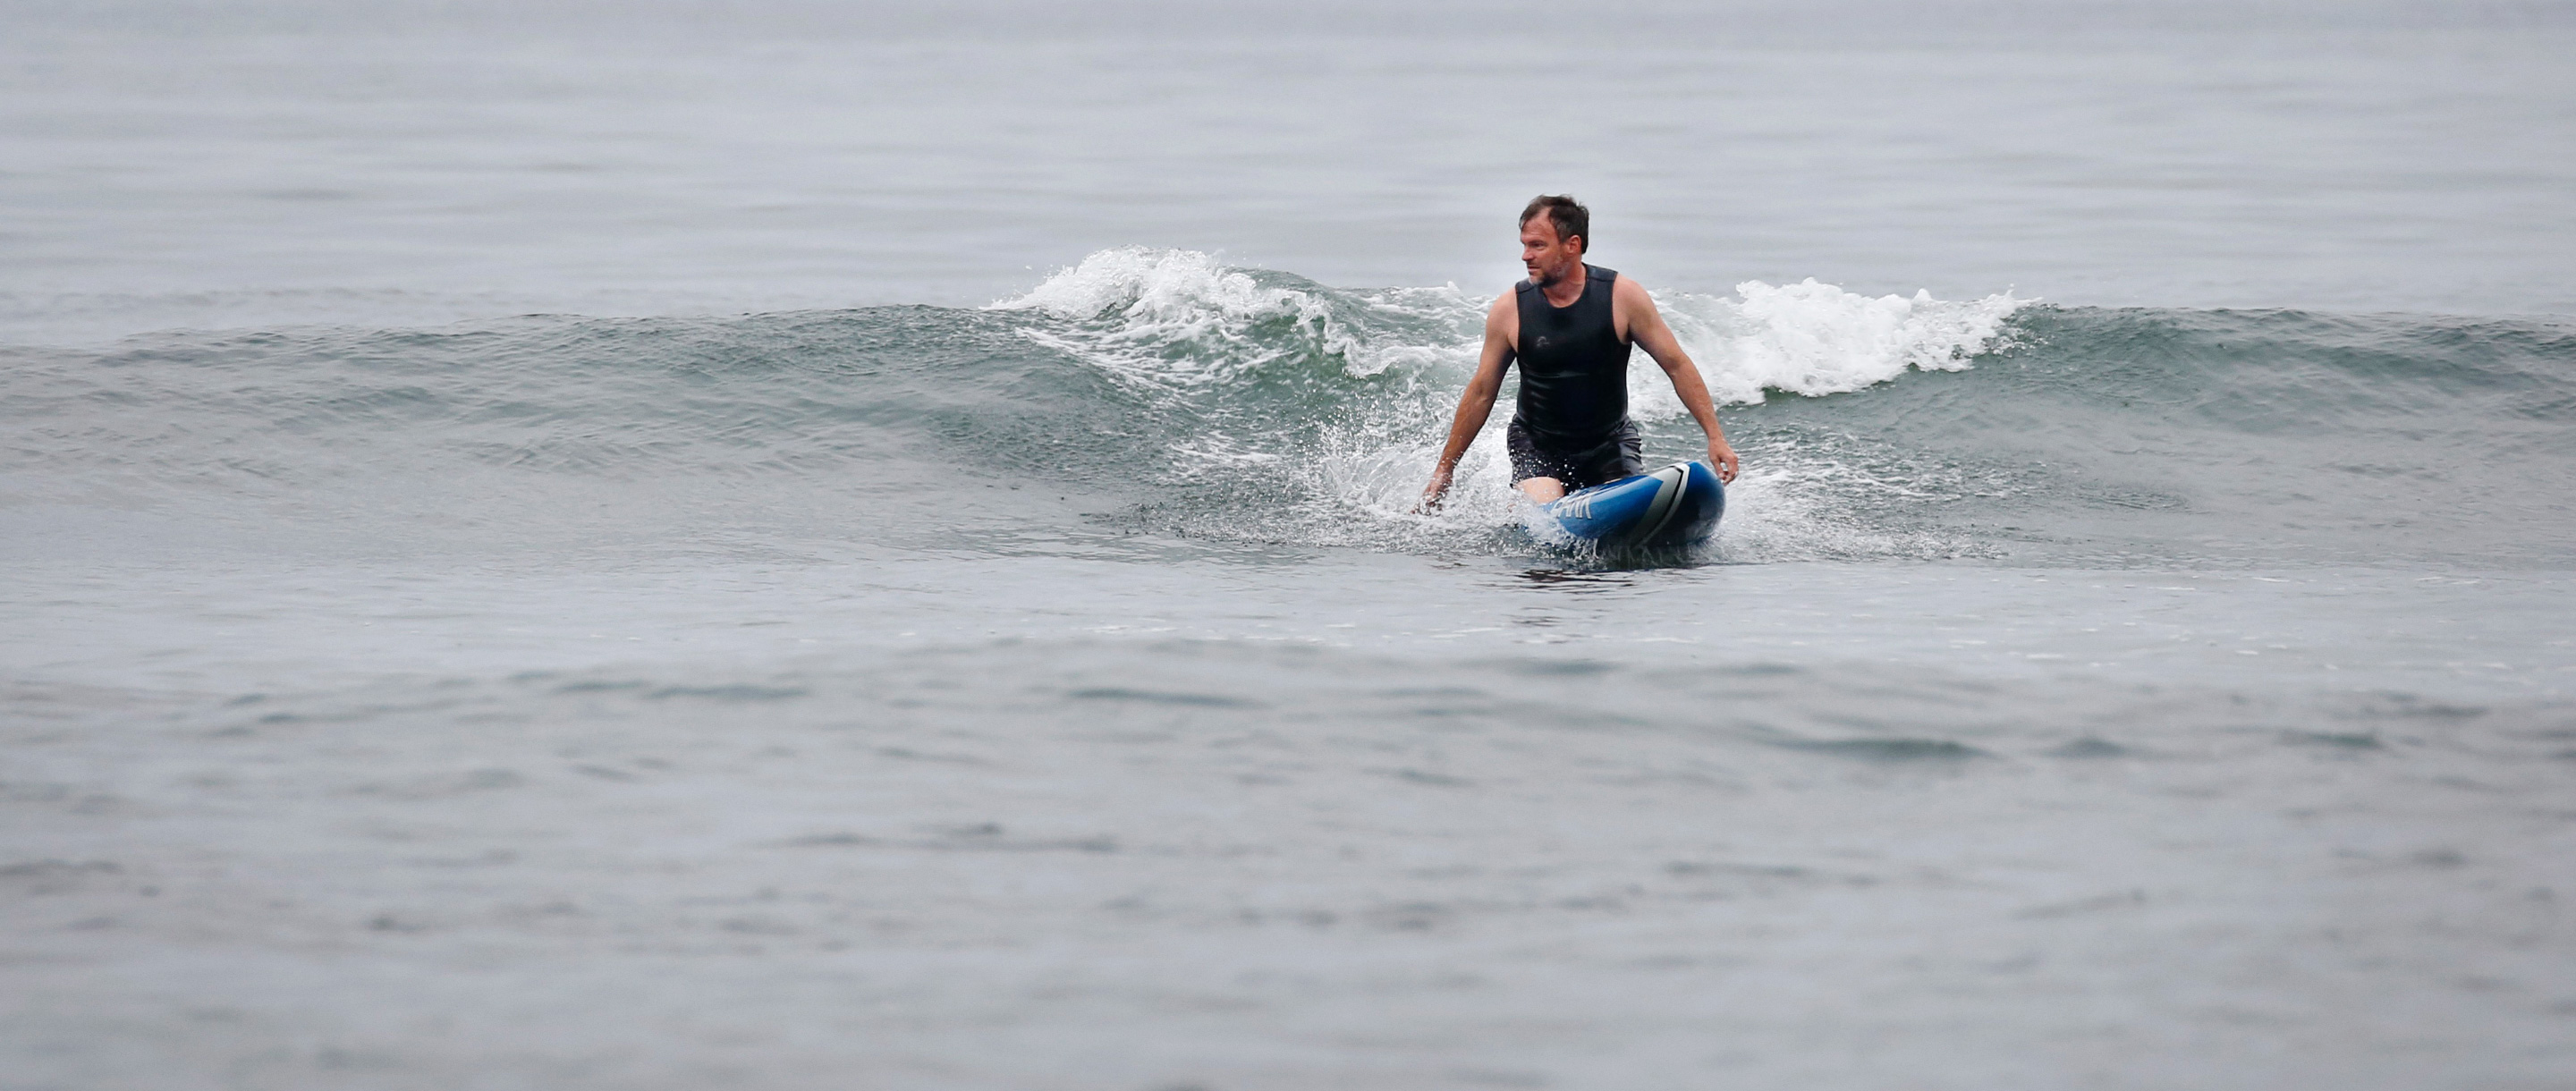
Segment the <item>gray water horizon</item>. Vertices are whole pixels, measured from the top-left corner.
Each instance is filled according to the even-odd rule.
[[[1371,6],[664,4],[612,19],[604,6],[19,3],[11,6],[12,90],[0,107],[16,165],[0,181],[14,224],[0,313],[20,337],[107,337],[165,327],[380,318],[415,323],[540,311],[583,314],[715,313],[890,304],[982,305],[1110,246],[1176,247],[1354,288],[1449,285],[1490,293],[1517,274],[1508,221],[1531,193],[1574,192],[1600,209],[1598,258],[1658,288],[1720,293],[1749,278],[1958,299],[2007,290],[2063,303],[2505,314],[2570,314],[2570,78],[2555,57],[2575,18],[2566,4],[2178,5],[2107,3],[1625,5],[1550,24],[1541,7]]]

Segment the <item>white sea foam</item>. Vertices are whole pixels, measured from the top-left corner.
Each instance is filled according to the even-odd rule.
[[[1184,250],[1120,247],[1091,253],[1075,266],[1057,271],[1025,294],[991,304],[991,309],[1031,309],[1078,321],[1115,315],[1133,324],[1185,330],[1203,327],[1223,317],[1263,314],[1294,308],[1293,292],[1261,288],[1246,272],[1221,266],[1211,254]]]
[[[1779,287],[1755,280],[1737,285],[1738,299],[1674,293],[1658,299],[1659,307],[1720,404],[1759,404],[1770,389],[1810,396],[1849,392],[1893,379],[1910,369],[1955,371],[1967,368],[1972,357],[1999,347],[2007,318],[2033,300],[2002,293],[1970,301],[1942,301],[1921,290],[1914,295],[1869,297],[1811,279]],[[1673,415],[1682,411],[1667,382],[1655,367],[1632,370],[1631,400],[1642,414]]]
[[[993,303],[989,309],[1037,311],[1081,324],[1073,334],[1037,332],[1031,335],[1128,379],[1163,385],[1199,385],[1215,382],[1292,354],[1315,353],[1340,357],[1350,374],[1365,377],[1396,366],[1427,367],[1471,350],[1443,332],[1426,339],[1390,338],[1385,331],[1356,330],[1344,310],[1373,309],[1392,319],[1418,321],[1462,304],[1453,290],[1414,288],[1375,297],[1264,283],[1248,271],[1222,265],[1212,254],[1187,250],[1122,247],[1095,252],[1075,266],[1058,271],[1025,294]],[[1283,322],[1290,335],[1278,336]]]

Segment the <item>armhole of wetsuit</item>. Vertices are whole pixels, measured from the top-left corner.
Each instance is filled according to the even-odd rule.
[[[1633,334],[1622,334],[1617,323],[1616,294],[1615,285],[1620,275],[1615,271],[1601,269],[1610,303],[1612,332],[1617,343],[1624,347],[1634,346]]]
[[[1515,285],[1514,301],[1515,315],[1512,338],[1507,339],[1505,365],[1507,371],[1516,363],[1519,355],[1516,342],[1527,332],[1528,322],[1527,298],[1533,287],[1528,281],[1524,280]]]

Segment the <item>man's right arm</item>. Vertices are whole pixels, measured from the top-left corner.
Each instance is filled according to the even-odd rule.
[[[1512,346],[1518,314],[1513,293],[1507,292],[1489,308],[1478,367],[1461,397],[1446,444],[1417,510],[1434,510],[1448,489],[1458,463],[1486,422],[1497,399],[1504,375],[1516,356]]]

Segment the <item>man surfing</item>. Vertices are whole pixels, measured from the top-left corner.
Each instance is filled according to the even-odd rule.
[[[1505,375],[1516,360],[1522,369],[1517,409],[1506,433],[1514,484],[1535,502],[1545,503],[1577,490],[1644,472],[1639,432],[1627,415],[1627,367],[1632,346],[1642,346],[1670,378],[1677,396],[1707,436],[1708,458],[1723,483],[1735,480],[1740,462],[1721,430],[1701,375],[1661,318],[1647,291],[1635,281],[1583,262],[1589,243],[1589,210],[1569,196],[1542,196],[1531,201],[1519,218],[1523,260],[1529,276],[1489,307],[1478,368],[1465,389],[1432,479],[1423,492],[1422,509],[1435,508],[1448,489],[1459,460],[1488,419]]]

